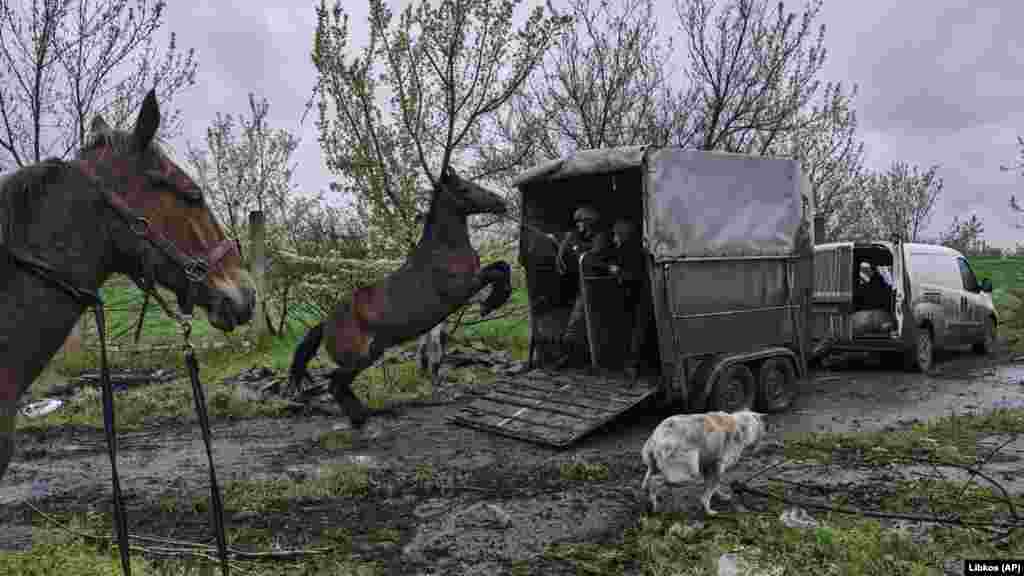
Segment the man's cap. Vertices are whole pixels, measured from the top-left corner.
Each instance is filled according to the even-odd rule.
[[[584,207],[577,208],[574,213],[573,218],[575,222],[584,221],[596,221],[600,219],[600,217],[597,211],[591,207],[587,206],[582,206]]]

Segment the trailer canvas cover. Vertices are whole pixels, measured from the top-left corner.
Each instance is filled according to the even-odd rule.
[[[809,211],[813,206],[809,184],[795,160],[693,150],[674,147],[630,146],[606,149],[583,150],[566,157],[549,161],[521,173],[512,184],[521,188],[534,182],[564,180],[579,176],[615,172],[647,164],[645,233],[652,255],[659,260],[692,257],[726,256],[783,255],[794,254],[797,231],[804,213],[803,198]]]
[[[645,230],[651,253],[658,260],[692,257],[725,256],[782,255],[796,253],[796,238],[803,214],[805,197],[808,209],[812,207],[807,180],[800,175],[799,164],[794,160],[697,151],[674,148],[652,149],[647,152],[647,197]]]

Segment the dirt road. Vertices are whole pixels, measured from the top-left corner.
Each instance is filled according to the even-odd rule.
[[[539,556],[546,546],[555,542],[612,540],[635,521],[644,507],[636,492],[643,472],[638,451],[663,414],[635,413],[586,438],[571,450],[557,451],[448,424],[445,419],[457,406],[412,409],[398,419],[373,421],[366,434],[354,437],[350,447],[325,450],[316,439],[344,419],[323,416],[251,420],[214,426],[215,452],[222,486],[233,479],[294,478],[314,474],[317,466],[354,461],[370,467],[370,497],[297,502],[289,511],[271,514],[231,513],[228,526],[269,528],[287,546],[306,546],[310,535],[328,527],[346,527],[353,536],[354,552],[365,559],[383,561],[394,574],[508,574],[514,568],[548,574],[573,573],[569,566]],[[933,375],[913,375],[873,366],[847,367],[840,371],[820,371],[804,384],[792,411],[770,417],[779,433],[881,429],[943,414],[990,410],[1000,403],[1024,403],[1024,364],[1013,364],[1005,354],[989,359],[961,353],[942,357]],[[30,545],[28,498],[45,511],[109,509],[109,469],[101,431],[63,430],[22,436],[19,451],[0,489],[0,549]],[[169,496],[200,497],[207,491],[205,458],[197,429],[178,427],[122,435],[120,468],[132,532],[209,541],[205,514],[167,511],[158,504]],[[601,465],[608,477],[583,481],[564,478],[561,465],[575,461]],[[398,541],[381,541],[382,529],[398,535]]]

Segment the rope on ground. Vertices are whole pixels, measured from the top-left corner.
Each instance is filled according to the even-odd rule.
[[[992,450],[980,464],[980,466],[974,466],[933,458],[924,458],[907,455],[896,455],[892,459],[906,463],[924,464],[936,467],[945,467],[961,469],[971,474],[958,494],[958,502],[962,499],[967,487],[974,482],[974,477],[979,477],[985,480],[997,489],[1001,495],[1001,500],[1006,506],[1014,521],[1013,527],[1024,527],[1013,503],[1012,498],[1008,491],[1003,485],[986,473],[982,472],[980,468],[985,466],[989,461],[1005,447],[1017,439],[1019,434],[1015,434]],[[815,446],[803,446],[821,452],[832,452],[823,448]]]
[[[146,547],[130,546],[132,551],[148,554],[171,557],[191,556],[208,560],[215,563],[220,561],[212,554],[216,554],[216,546],[158,537],[129,534],[129,539],[141,542],[173,546]],[[333,547],[297,550],[285,550],[266,552],[249,552],[231,548],[227,549],[232,560],[261,561],[292,561],[304,558],[302,557],[326,554],[337,549]],[[57,518],[40,509],[31,502],[26,502],[27,506],[57,528],[72,535],[89,540],[103,542],[112,542],[115,538],[80,531],[68,527]]]
[[[970,475],[961,488],[956,500],[960,503],[968,486],[980,477],[995,487],[1013,520],[1009,522],[963,520],[957,516],[939,517],[941,516],[866,510],[851,508],[837,507],[813,501],[789,498],[752,488],[747,484],[769,470],[776,468],[788,461],[784,459],[764,467],[743,481],[737,481],[732,484],[733,489],[739,492],[780,501],[790,505],[829,511],[842,514],[879,518],[895,519],[984,528],[998,533],[994,540],[1007,539],[1015,529],[1024,527],[1013,503],[1012,497],[1004,486],[981,469],[1003,449],[1019,436],[1015,434],[994,448],[978,466],[974,466],[932,458],[926,458],[898,455],[894,459],[898,461],[931,465],[938,473],[938,468],[945,467],[955,468],[968,472]],[[810,486],[796,482],[776,478],[775,480],[806,487]],[[805,446],[823,452],[832,452],[821,447]],[[999,528],[1006,531],[995,530]]]
[[[940,524],[950,524],[964,526],[1005,528],[1009,529],[1024,528],[1024,524],[1014,523],[971,521],[958,518],[945,518],[934,516],[915,514],[877,511],[852,508],[838,507],[807,500],[795,499],[781,496],[749,487],[738,481],[732,484],[733,490],[764,498],[773,499],[794,506],[824,510],[847,515],[857,515],[876,518],[899,519]]]

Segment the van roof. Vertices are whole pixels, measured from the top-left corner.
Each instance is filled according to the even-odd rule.
[[[905,243],[910,249],[912,253],[937,254],[944,254],[957,257],[963,257],[962,253],[954,249],[944,246],[932,244],[916,243]],[[821,250],[823,251],[834,250],[842,246],[848,246],[852,244],[857,247],[876,245],[884,246],[891,249],[893,244],[887,241],[871,241],[869,242],[838,242],[819,244],[815,246],[815,251]]]

